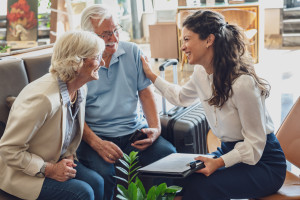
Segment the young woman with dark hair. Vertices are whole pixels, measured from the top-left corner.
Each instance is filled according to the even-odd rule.
[[[242,30],[237,26],[226,23],[223,16],[217,12],[206,10],[200,10],[187,18],[183,23],[182,36],[183,43],[181,49],[186,55],[190,64],[202,65],[196,66],[191,79],[182,87],[166,82],[153,73],[147,58],[142,57],[143,65],[146,76],[152,81],[157,89],[173,104],[181,106],[188,106],[197,101],[201,101],[205,111],[208,121],[213,133],[221,140],[221,147],[213,153],[218,158],[214,159],[200,156],[194,159],[203,161],[206,167],[191,175],[183,181],[183,192],[176,199],[193,200],[213,200],[262,197],[275,192],[281,187],[285,179],[286,163],[284,154],[274,134],[273,123],[265,105],[265,99],[269,96],[270,86],[266,81],[256,75],[252,61],[246,49],[246,41]]]

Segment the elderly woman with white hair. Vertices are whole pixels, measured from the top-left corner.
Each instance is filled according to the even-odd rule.
[[[99,79],[98,72],[100,65],[104,65],[102,54],[105,48],[104,42],[96,34],[86,31],[72,31],[64,34],[55,42],[49,73],[26,86],[13,103],[4,134],[0,141],[0,188],[13,195],[23,199],[63,199],[82,200],[103,199],[104,191],[104,182],[102,176],[78,162],[75,153],[81,140],[84,126],[85,104],[87,89],[85,84],[90,81]]]

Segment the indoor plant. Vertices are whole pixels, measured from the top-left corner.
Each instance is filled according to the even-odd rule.
[[[116,168],[127,176],[127,180],[121,177],[115,176],[115,178],[119,179],[127,184],[127,188],[120,184],[117,185],[117,187],[119,194],[117,194],[117,198],[124,200],[173,200],[177,192],[179,192],[182,188],[178,186],[171,186],[167,187],[166,183],[163,183],[157,186],[155,185],[151,187],[147,193],[146,192],[142,182],[137,176],[138,172],[136,171],[141,167],[137,165],[138,163],[138,152],[133,151],[128,155],[124,153],[123,159],[119,160],[125,168],[117,166]]]

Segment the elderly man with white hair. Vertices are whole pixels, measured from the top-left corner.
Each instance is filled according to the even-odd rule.
[[[135,43],[119,41],[119,32],[121,28],[110,10],[102,5],[96,4],[85,9],[82,14],[81,21],[81,29],[92,31],[105,41],[106,48],[103,54],[105,65],[100,68],[99,73],[99,80],[87,84],[88,90],[86,109],[86,123],[84,129],[83,141],[77,151],[80,161],[88,167],[98,172],[104,178],[105,186],[105,199],[112,199],[116,182],[114,177],[115,173],[114,163],[123,156],[123,152],[127,154],[134,150],[139,152],[139,164],[146,165],[177,151],[175,147],[161,136],[161,128],[159,116],[156,106],[153,92],[150,87],[151,81],[145,77],[141,60],[142,52]],[[141,129],[148,138],[132,143],[128,140],[137,129]],[[144,115],[138,111],[138,101],[140,101]]]

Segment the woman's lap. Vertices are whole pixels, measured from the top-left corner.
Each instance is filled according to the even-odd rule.
[[[94,171],[87,168],[79,162],[74,162],[78,165],[74,168],[77,170],[75,178],[68,180],[64,182],[60,182],[50,178],[45,178],[40,195],[38,199],[40,200],[53,199],[75,200],[80,199],[84,200],[95,199],[103,199],[104,191],[104,183],[103,179],[99,174]]]
[[[196,200],[204,199],[207,200],[211,199],[216,200],[235,198],[251,198],[265,196],[275,192],[280,188],[284,180],[286,167],[284,154],[283,154],[279,144],[276,140],[275,136],[269,135],[268,137],[267,144],[261,159],[256,165],[250,165],[242,163],[237,164],[228,168],[221,168],[208,177],[196,173],[187,178],[184,182],[183,199]],[[225,146],[214,154],[219,156],[227,152],[222,152],[226,147]]]

